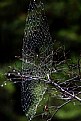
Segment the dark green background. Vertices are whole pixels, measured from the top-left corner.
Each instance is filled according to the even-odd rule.
[[[15,58],[15,55],[22,55],[22,50],[21,52],[22,47],[23,33],[25,24],[25,20],[27,15],[28,4],[31,2],[28,0],[0,0],[0,83],[1,83],[5,80],[2,74],[8,71],[8,66],[10,65],[13,67],[15,67],[15,63],[20,66],[21,64],[21,62],[17,62]],[[78,54],[80,50],[81,46],[81,1],[79,0],[43,0],[45,7],[45,12],[48,20],[50,31],[52,38],[57,40],[66,45],[67,48]],[[0,121],[26,121],[26,117],[24,115],[20,106],[20,99],[18,98],[20,93],[20,88],[21,87],[16,85],[16,87],[12,84],[8,86],[3,87],[5,88],[0,88]],[[76,106],[71,109],[70,108],[65,110],[65,114],[64,112],[61,112],[64,118],[61,119],[59,115],[61,115],[60,114],[55,117],[55,121],[81,121],[81,115],[80,117],[81,110],[77,108],[79,106]],[[19,93],[16,93],[16,89],[19,92]],[[69,115],[72,114],[72,116]]]

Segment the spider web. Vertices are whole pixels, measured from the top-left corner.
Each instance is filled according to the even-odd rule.
[[[25,25],[23,42],[22,53],[22,71],[19,72],[14,70],[13,71],[8,73],[7,76],[7,77],[15,83],[21,82],[21,100],[23,111],[24,111],[26,115],[28,120],[32,120],[35,116],[37,109],[40,104],[40,103],[45,96],[46,94],[45,102],[49,105],[49,115],[46,111],[47,115],[47,120],[52,119],[52,118],[57,111],[62,107],[71,101],[72,101],[73,98],[76,99],[81,102],[81,88],[80,69],[80,62],[78,62],[78,65],[74,64],[67,64],[66,60],[66,56],[65,49],[63,49],[63,46],[57,47],[55,47],[55,43],[57,45],[52,39],[49,31],[49,27],[47,21],[44,11],[44,6],[42,2],[41,2],[38,4],[34,1],[30,3],[26,20],[26,24]],[[79,70],[79,74],[77,74],[77,70]],[[59,103],[57,104],[56,105],[57,100],[61,100],[57,102]],[[52,99],[54,101],[49,101]],[[71,75],[70,78],[68,75]],[[6,82],[3,83],[6,85]],[[0,86],[3,87],[3,84]],[[54,113],[54,109],[55,107],[55,111]],[[41,111],[41,115],[43,114]],[[46,109],[47,111],[48,109],[48,108]],[[52,114],[52,116],[51,116],[50,114]],[[51,99],[46,99],[49,98]],[[69,73],[70,70],[70,74]],[[53,79],[52,77],[53,75]]]
[[[47,22],[46,17],[44,13],[44,7],[42,2],[41,2],[38,4],[37,5],[35,1],[32,3],[30,3],[28,11],[28,14],[26,19],[26,23],[24,31],[23,45],[22,54],[23,61],[22,64],[22,74],[23,80],[22,78],[21,95],[21,99],[23,111],[25,111],[27,117],[30,121],[32,119],[36,112],[38,105],[42,99],[45,92],[47,88],[46,84],[44,83],[44,79],[48,77],[46,76],[51,73],[52,68],[53,52],[53,42],[51,36],[49,32],[49,28]]]

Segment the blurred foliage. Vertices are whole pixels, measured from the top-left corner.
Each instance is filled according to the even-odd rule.
[[[28,5],[30,1],[31,0],[0,0],[0,63],[1,61],[0,68],[0,84],[2,84],[6,79],[3,74],[7,72],[9,70],[8,65],[10,65],[13,67],[11,68],[20,68],[21,66],[21,62],[17,61],[16,60],[16,64],[14,63],[15,55],[20,55],[23,53],[21,52],[22,46],[23,32],[25,24],[25,21],[27,13]],[[79,51],[81,47],[81,1],[79,0],[44,0],[45,10],[48,21],[50,27],[50,31],[53,39],[56,39],[62,43],[66,45],[67,49],[69,49],[78,54]],[[14,86],[12,83],[8,82],[7,86],[5,86],[2,88],[0,88],[0,121],[26,121],[26,118],[23,112],[22,111],[20,101],[20,89],[18,85]],[[72,104],[70,104],[62,108],[57,114],[54,119],[56,121],[81,121],[81,116],[80,118],[81,108],[80,110],[79,106],[72,106]],[[74,61],[76,60],[76,57],[72,56]],[[65,75],[61,74],[60,74],[61,78]],[[8,64],[7,63],[10,61],[10,63]]]
[[[81,27],[81,1],[79,0],[46,0],[46,1],[44,0],[45,10],[49,25],[50,25],[50,31],[53,38],[54,39],[60,40],[61,42],[66,44],[66,45],[73,50],[77,49],[78,50],[80,49],[81,43],[81,31],[80,33]],[[9,61],[10,59],[14,59],[13,57],[18,54],[21,55],[22,42],[24,26],[25,26],[25,20],[27,13],[28,5],[30,1],[31,0],[2,0],[0,2],[0,58],[1,56],[0,61],[5,62],[5,61]],[[68,42],[68,46],[66,43]]]

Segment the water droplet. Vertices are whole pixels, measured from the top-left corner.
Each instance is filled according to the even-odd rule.
[[[8,76],[10,76],[10,73],[8,73]]]
[[[19,75],[20,75],[19,71],[18,74]]]
[[[13,70],[14,73],[16,70]]]
[[[7,83],[3,84],[6,85],[6,84]]]
[[[1,87],[5,86],[3,85],[2,83]]]

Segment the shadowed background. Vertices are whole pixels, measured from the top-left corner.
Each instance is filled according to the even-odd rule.
[[[15,66],[19,68],[21,67],[21,62],[16,59],[15,60],[15,55],[17,55],[21,56],[22,54],[22,48],[23,32],[25,24],[25,20],[27,15],[28,4],[31,2],[28,0],[1,0],[0,3],[0,83],[2,83],[5,79],[5,78],[2,74],[8,71],[8,66],[11,65],[13,69]],[[81,1],[79,0],[44,0],[45,10],[52,38],[57,40],[66,45],[66,48],[72,50],[73,53],[77,53],[75,54],[78,55],[81,47]],[[9,84],[3,88],[0,88],[0,121],[26,121],[26,117],[25,117],[23,112],[22,112],[20,100],[20,86],[16,85],[15,87],[13,84]],[[55,121],[80,121],[81,119],[80,115],[81,111],[79,108],[78,110],[78,106],[74,106],[70,105],[71,106],[67,106],[66,109],[65,109],[61,110],[60,114],[57,114],[55,118]],[[69,109],[70,107],[70,111]]]

